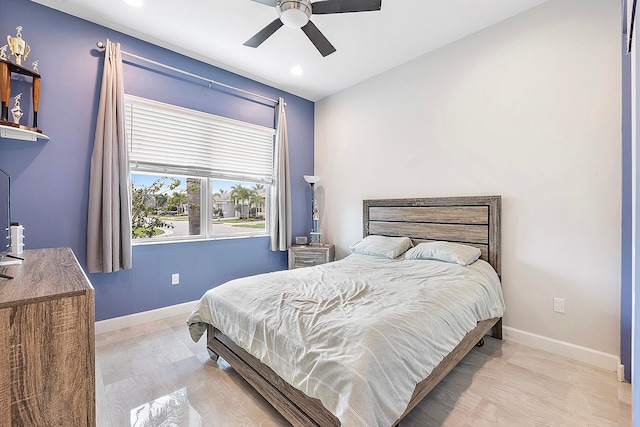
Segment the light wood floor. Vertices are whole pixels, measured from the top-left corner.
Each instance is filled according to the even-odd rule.
[[[290,426],[287,422],[221,359],[216,363],[209,359],[203,338],[198,344],[191,341],[186,325],[186,315],[96,335],[97,423],[99,427],[142,426],[218,427],[233,426]],[[401,423],[401,427],[451,426],[456,427],[509,426],[631,426],[631,384],[617,382],[615,373],[596,368],[518,344],[486,338],[484,347],[477,347]]]

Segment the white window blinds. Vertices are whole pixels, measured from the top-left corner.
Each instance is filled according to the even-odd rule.
[[[243,181],[270,184],[273,180],[273,151],[275,130],[202,112],[127,95],[125,95],[125,115],[129,152],[129,159],[132,170]]]

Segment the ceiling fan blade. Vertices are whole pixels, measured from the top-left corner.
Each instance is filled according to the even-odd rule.
[[[252,0],[252,1],[270,6],[275,7],[277,4],[276,0]]]
[[[335,47],[331,44],[328,40],[310,20],[306,25],[301,28],[322,55],[324,57],[328,56],[336,51]]]
[[[354,12],[375,11],[381,10],[382,0],[326,0],[322,1],[318,1],[311,4],[313,14],[323,14],[346,13]]]
[[[282,21],[278,18],[265,27],[256,34],[251,38],[244,43],[244,45],[255,48],[262,44],[262,43],[283,25]]]

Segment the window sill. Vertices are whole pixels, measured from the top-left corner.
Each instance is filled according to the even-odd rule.
[[[234,235],[214,237],[204,238],[184,238],[180,239],[176,238],[172,239],[155,240],[139,239],[132,239],[132,246],[138,246],[161,245],[177,243],[185,243],[200,242],[215,241],[237,239],[265,238],[269,238],[269,234],[255,234],[253,235]]]

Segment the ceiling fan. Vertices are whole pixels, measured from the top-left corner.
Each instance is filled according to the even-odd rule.
[[[324,58],[337,50],[310,20],[311,14],[328,14],[373,11],[377,11],[381,9],[382,0],[324,0],[311,3],[311,0],[252,0],[252,1],[274,7],[278,11],[279,18],[273,21],[244,43],[244,46],[257,47],[284,25],[294,28],[301,28]]]

